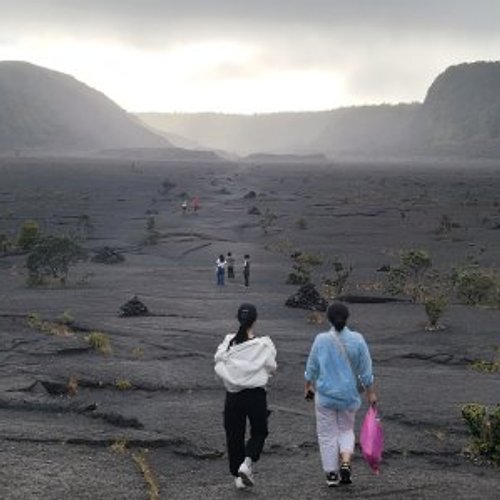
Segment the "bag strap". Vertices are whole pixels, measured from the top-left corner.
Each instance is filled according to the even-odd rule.
[[[338,336],[336,332],[332,329],[332,337],[335,343],[348,363],[352,374],[356,383],[356,385],[360,384],[363,388],[364,390],[364,384],[362,383],[360,378],[355,371],[350,358],[347,353],[346,349],[343,343]]]

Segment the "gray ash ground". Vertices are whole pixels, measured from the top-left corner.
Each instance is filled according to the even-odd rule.
[[[290,240],[303,250],[335,256],[354,265],[346,294],[379,296],[384,274],[376,271],[394,262],[399,249],[426,248],[439,268],[459,265],[470,254],[487,267],[500,263],[500,230],[490,222],[499,218],[500,177],[495,163],[288,165],[196,164],[23,158],[0,161],[0,232],[14,237],[24,219],[36,219],[45,233],[75,232],[82,220],[88,223],[85,247],[94,252],[109,246],[126,259],[112,265],[88,261],[72,268],[67,284],[27,288],[23,254],[0,256],[0,496],[4,499],[148,499],[147,485],[133,457],[143,452],[159,486],[161,499],[280,498],[325,498],[444,499],[499,498],[499,469],[470,461],[463,452],[470,439],[460,413],[462,404],[475,401],[491,405],[500,402],[500,376],[470,370],[473,359],[490,359],[500,343],[499,310],[451,304],[443,319],[446,330],[426,332],[423,306],[409,302],[351,303],[352,326],[365,334],[372,351],[387,442],[380,477],[373,476],[358,454],[354,463],[354,485],[329,491],[324,484],[316,442],[313,409],[303,398],[303,367],[314,335],[326,326],[308,323],[306,310],[285,308],[285,302],[299,287],[286,284],[292,261],[273,249]],[[271,432],[257,472],[257,485],[251,493],[236,492],[227,470],[222,423],[224,391],[213,371],[213,353],[225,334],[235,330],[235,311],[242,300],[255,303],[259,310],[258,332],[270,335],[277,345],[279,369],[269,388]],[[215,259],[229,250],[236,258],[236,279],[220,289],[215,286]],[[110,339],[112,352],[104,355],[90,348],[86,337],[93,331],[104,332]],[[146,316],[122,317],[119,307],[135,296],[149,308]],[[252,208],[278,215],[265,235]],[[245,252],[252,256],[251,287],[243,287],[242,265]],[[181,201],[198,195],[201,205],[199,212],[182,214]],[[27,325],[30,313],[52,324],[52,334]],[[54,322],[66,311],[74,320],[72,327],[54,329]],[[443,214],[456,223],[448,234],[437,233]],[[154,214],[156,238],[149,239],[148,219]],[[299,229],[298,219],[306,220],[306,228]],[[116,443],[126,443],[124,453]]]

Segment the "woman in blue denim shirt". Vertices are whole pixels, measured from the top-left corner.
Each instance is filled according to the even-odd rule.
[[[340,303],[334,303],[327,309],[327,316],[332,326],[330,330],[317,335],[310,350],[305,373],[305,391],[306,399],[315,399],[316,420],[318,440],[323,468],[325,472],[328,486],[351,483],[351,460],[355,445],[354,427],[355,415],[361,404],[358,386],[365,387],[368,404],[376,405],[377,397],[373,387],[374,379],[372,369],[372,362],[368,347],[362,335],[349,329],[346,325],[349,314],[347,307]]]

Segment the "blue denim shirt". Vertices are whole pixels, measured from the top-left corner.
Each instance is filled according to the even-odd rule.
[[[368,347],[362,335],[345,327],[341,332],[336,332],[334,328],[326,332],[318,334],[314,341],[306,364],[305,379],[315,384],[316,394],[316,402],[322,406],[342,410],[357,410],[361,405],[361,401],[353,371],[358,375],[364,386],[368,387],[373,384],[372,362]],[[351,362],[352,368],[338,344],[341,341]],[[335,334],[339,341],[335,340]]]

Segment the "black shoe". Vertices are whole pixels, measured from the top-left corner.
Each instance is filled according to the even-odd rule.
[[[351,476],[351,467],[349,463],[345,462],[341,464],[340,471],[340,484],[344,484],[345,485],[350,484],[352,483]]]
[[[326,482],[328,487],[334,487],[339,485],[340,481],[338,474],[334,472],[329,472],[327,473],[326,474]]]

